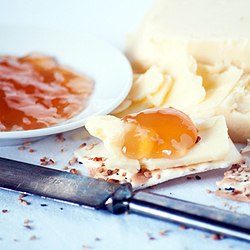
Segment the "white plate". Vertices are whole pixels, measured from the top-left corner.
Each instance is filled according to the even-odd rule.
[[[77,116],[61,124],[41,129],[24,131],[0,132],[0,146],[14,145],[22,143],[25,141],[33,141],[39,139],[44,136],[64,132],[83,126],[86,119],[93,115],[107,114],[117,107],[126,97],[132,85],[132,69],[126,57],[116,48],[85,33],[80,33],[76,32],[53,30],[43,28],[25,27],[4,27],[0,26],[0,32],[1,36],[0,43],[0,55],[10,55],[23,56],[32,52],[38,52],[53,56],[62,64],[71,67],[76,70],[89,76],[95,81],[95,90],[87,108]]]

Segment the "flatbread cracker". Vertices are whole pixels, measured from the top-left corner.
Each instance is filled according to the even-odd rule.
[[[91,177],[108,181],[121,183],[130,182],[134,190],[140,189],[155,185],[166,181],[172,179],[192,174],[203,172],[214,169],[225,168],[235,163],[243,163],[244,160],[230,139],[230,152],[223,160],[213,161],[186,166],[182,166],[170,168],[162,170],[155,170],[151,171],[141,166],[141,169],[138,173],[134,174],[122,169],[106,169],[105,162],[107,158],[107,153],[105,148],[103,142],[87,145],[86,147],[79,149],[75,151],[75,155],[78,159],[78,161],[83,163],[87,167],[90,172]]]
[[[241,155],[245,158],[245,164],[234,164],[231,168],[231,169],[225,172],[222,181],[218,182],[217,183],[218,186],[215,195],[225,198],[233,200],[245,202],[249,202],[250,204],[250,164],[249,166],[250,160],[250,143],[241,151]]]
[[[215,193],[215,195],[225,198],[238,201],[249,202],[250,204],[250,166],[248,165],[247,165],[236,164],[232,166],[230,170],[227,171],[223,174],[225,175],[222,181],[218,182],[218,187]]]

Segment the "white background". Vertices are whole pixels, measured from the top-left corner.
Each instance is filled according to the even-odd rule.
[[[211,240],[211,234],[190,228],[185,231],[177,225],[132,214],[128,215],[112,215],[105,211],[96,211],[34,196],[30,196],[23,198],[31,204],[27,205],[22,204],[17,201],[19,194],[11,191],[0,190],[0,250],[17,249],[98,249],[134,249],[138,250],[159,249],[181,250],[188,249],[196,250],[223,249],[249,249],[249,243],[229,238],[218,241]],[[124,46],[126,34],[135,30],[144,14],[153,1],[149,0],[75,0],[71,1],[59,0],[44,0],[40,1],[28,0],[5,1],[0,0],[0,25],[45,27],[80,31],[86,31],[103,40],[107,41],[122,50]],[[232,211],[249,214],[249,204],[240,203],[215,197],[213,193],[216,189],[216,181],[223,179],[223,169],[200,174],[201,180],[194,179],[189,180],[185,177],[159,185],[151,191],[207,205],[213,205],[219,208],[227,210],[232,206]],[[51,136],[32,144],[22,151],[18,150],[19,145],[0,148],[0,156],[40,165],[39,159],[45,156],[54,160],[56,165],[50,166],[59,169],[68,165],[68,161],[74,157],[73,153],[84,141],[76,141],[71,136],[85,128],[81,128],[75,131],[67,132],[63,136],[67,139],[63,142],[56,141],[56,136]],[[85,168],[81,165],[76,164],[72,166],[84,174]],[[26,218],[30,220],[31,229],[26,228],[24,222]],[[158,233],[163,230],[168,230],[164,237]],[[29,240],[32,235],[36,236],[36,240]],[[205,189],[209,189],[213,192],[209,195]],[[36,150],[32,153],[28,152],[31,148]],[[3,209],[7,209],[7,213],[2,213]],[[48,206],[40,206],[44,203]],[[63,147],[64,153],[60,152]]]

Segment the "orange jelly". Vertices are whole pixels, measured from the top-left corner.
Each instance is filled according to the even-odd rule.
[[[0,131],[10,131],[29,130],[43,128],[63,122],[75,115],[85,108],[92,92],[94,88],[94,81],[86,76],[75,73],[61,66],[54,58],[39,54],[31,54],[27,56],[18,58],[13,56],[0,56]]]
[[[197,142],[198,136],[198,131],[189,117],[182,112],[173,108],[166,108],[164,109],[151,109],[135,114],[125,116],[122,120],[125,122],[136,124],[135,129],[128,132],[125,136],[124,144],[122,148],[122,152],[126,157],[134,159],[151,158],[178,158],[184,156],[191,147]]]

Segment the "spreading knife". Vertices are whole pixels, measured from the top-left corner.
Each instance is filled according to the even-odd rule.
[[[134,192],[130,183],[121,184],[109,182],[58,170],[3,158],[0,158],[0,187],[4,189],[13,190],[28,194],[32,194],[61,201],[77,204],[81,206],[96,209],[104,209],[114,214],[118,214],[126,212],[138,214],[180,224],[184,226],[196,228],[225,236],[233,237],[243,240],[250,241],[250,216],[249,216],[195,203],[157,194],[143,190]]]

